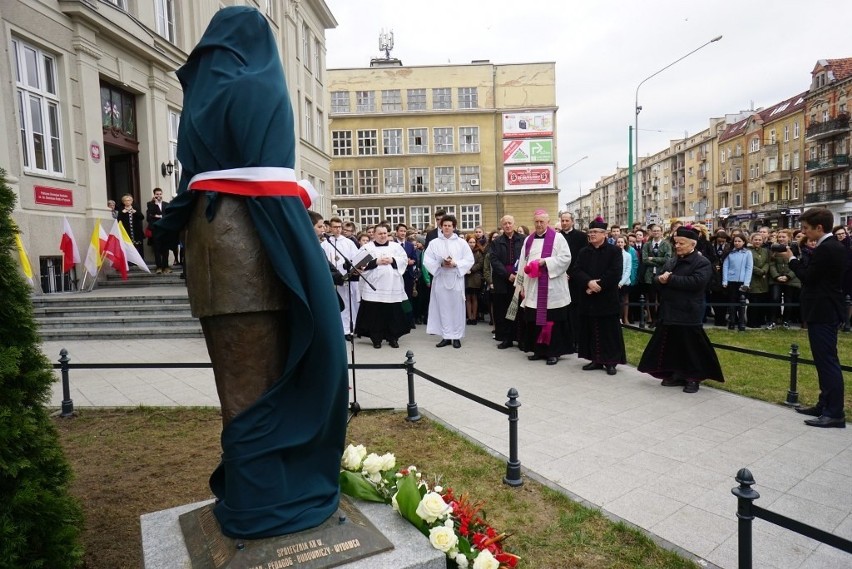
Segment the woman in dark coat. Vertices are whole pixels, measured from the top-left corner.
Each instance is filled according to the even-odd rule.
[[[116,218],[123,226],[138,252],[144,258],[143,244],[144,236],[144,231],[143,227],[144,215],[133,207],[133,198],[130,194],[126,194],[121,199],[123,207],[118,212]]]
[[[713,269],[711,262],[695,250],[699,234],[690,227],[680,227],[674,236],[676,256],[667,261],[655,278],[655,283],[659,288],[660,302],[658,325],[642,356],[638,369],[662,380],[661,386],[684,386],[684,393],[694,393],[698,391],[700,380],[712,379],[723,383],[724,379],[717,356],[702,326],[704,311],[704,292],[712,277]]]

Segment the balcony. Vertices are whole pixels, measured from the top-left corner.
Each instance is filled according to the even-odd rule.
[[[705,161],[707,158],[707,152],[703,150],[699,150],[696,155],[698,160],[701,161]]]
[[[769,144],[764,144],[762,149],[763,157],[768,158],[778,158],[778,143],[771,143]]]
[[[829,191],[819,192],[805,194],[805,204],[811,204],[835,201],[845,201],[850,193],[845,190],[833,190]]]
[[[790,170],[778,169],[771,172],[765,172],[763,176],[763,180],[767,183],[774,183],[788,181],[792,179],[792,174]]]
[[[743,156],[741,155],[739,156],[734,156],[728,159],[728,162],[730,162],[730,166],[733,167],[742,167],[743,165]]]
[[[850,122],[848,114],[842,112],[837,118],[819,123],[813,123],[806,129],[806,141],[816,140],[835,136],[839,134],[845,133],[850,130]]]
[[[849,167],[849,154],[839,154],[832,156],[819,158],[815,160],[806,160],[806,172],[811,172],[824,171]]]

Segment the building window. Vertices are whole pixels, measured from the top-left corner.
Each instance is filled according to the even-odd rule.
[[[351,131],[332,131],[332,156],[352,156],[352,140]]]
[[[467,153],[479,153],[479,127],[460,127],[459,130],[460,148],[460,152]]]
[[[306,99],[304,106],[304,116],[303,135],[305,140],[311,144],[313,141],[313,106],[312,102]]]
[[[358,155],[364,156],[365,155],[378,155],[377,138],[377,130],[360,130],[357,132],[358,144]]]
[[[742,155],[742,148],[740,144],[737,144],[736,147],[735,156],[739,157],[740,156]]]
[[[793,125],[793,138],[797,140],[800,136],[800,126],[798,121],[795,121]]]
[[[401,155],[403,152],[402,133],[402,129],[383,129],[383,155]]]
[[[434,208],[435,212],[443,210],[445,213],[445,215],[451,215],[456,216],[456,205],[436,205]]]
[[[380,220],[380,208],[376,207],[359,208],[359,222],[363,229],[369,226],[373,226],[378,224]]]
[[[174,0],[156,0],[155,4],[156,16],[156,29],[157,33],[171,43],[176,44],[175,27],[175,17]]]
[[[792,181],[792,199],[795,200],[799,198],[799,179],[794,177]]]
[[[176,197],[178,182],[180,178],[180,165],[177,156],[177,143],[180,119],[180,112],[169,109],[168,114],[169,152],[169,159],[175,167],[169,183],[171,190],[171,195]]]
[[[459,229],[462,231],[471,231],[482,224],[481,219],[481,205],[477,204],[461,204],[461,217],[459,221],[460,225]]]
[[[739,167],[735,169],[734,176],[734,182],[738,182],[742,181],[742,171]]]
[[[798,150],[794,150],[792,156],[792,166],[791,166],[793,170],[797,170],[800,166],[799,164],[800,160],[799,156],[799,152]]]
[[[410,128],[408,131],[408,150],[409,154],[423,154],[428,153],[428,129],[424,128]]]
[[[354,208],[337,208],[335,211],[335,215],[345,222],[349,221],[354,222],[356,221],[355,210]]]
[[[106,0],[107,2],[108,3],[126,12],[127,8],[126,0]]]
[[[407,110],[426,110],[426,89],[408,89],[407,94]]]
[[[790,138],[790,132],[789,125],[785,125],[783,131],[783,141],[785,142],[789,142]]]
[[[454,167],[435,167],[435,189],[439,192],[455,192],[455,171]]]
[[[453,137],[454,133],[452,127],[442,128],[437,127],[433,129],[434,145],[434,149],[435,153],[446,153],[454,151],[454,141]]]
[[[789,153],[785,153],[782,157],[782,170],[785,171],[789,171],[790,169],[790,155]]]
[[[460,183],[462,191],[480,191],[480,170],[479,166],[460,166]]]
[[[400,168],[395,168],[391,169],[384,169],[384,193],[388,194],[395,193],[404,193],[404,170]]]
[[[777,140],[776,135],[776,130],[771,128],[770,132],[769,143],[772,144],[776,144]]]
[[[737,193],[734,196],[734,206],[735,208],[739,208],[743,205],[742,204],[741,194]]]
[[[393,90],[382,90],[382,112],[397,111],[401,111],[402,109],[401,91],[398,89]]]
[[[310,51],[311,45],[311,35],[310,30],[307,24],[303,24],[302,31],[302,62],[305,67],[310,70],[311,66],[311,55]]]
[[[319,80],[323,79],[322,78],[322,47],[320,41],[315,41],[314,44],[314,69],[313,69],[315,77]]]
[[[355,194],[354,187],[353,171],[349,170],[333,172],[334,186],[334,194],[340,196],[350,196]]]
[[[336,91],[331,93],[331,113],[350,113],[350,100],[348,91]]]
[[[64,174],[64,166],[61,142],[61,125],[60,102],[57,91],[56,63],[54,57],[28,44],[12,40],[16,67],[16,82],[19,122],[24,169],[28,171],[36,171],[56,175]]]
[[[451,94],[451,88],[434,88],[432,91],[432,105],[433,109],[452,109]]]
[[[324,114],[321,110],[317,110],[316,115],[316,134],[314,142],[316,147],[325,150],[324,143],[324,135],[325,131]]]
[[[358,171],[359,185],[359,195],[371,195],[379,193],[379,175],[377,169],[364,169]]]
[[[410,192],[415,193],[424,193],[429,191],[429,168],[409,168],[409,182]]]
[[[755,137],[751,139],[750,147],[750,151],[751,153],[758,152],[760,149],[760,141],[759,137]]]
[[[409,225],[420,230],[425,230],[431,222],[431,210],[430,206],[412,206],[408,209],[410,214],[409,221]]]
[[[356,111],[361,113],[375,112],[375,91],[356,91]]]
[[[458,107],[462,109],[469,109],[478,108],[478,102],[477,87],[466,87],[464,88],[458,88]]]
[[[756,190],[751,192],[751,205],[759,205],[760,203],[760,192]]]
[[[406,224],[405,207],[401,206],[402,207],[384,207],[384,218],[390,225],[391,231],[395,231],[395,227],[399,224]]]

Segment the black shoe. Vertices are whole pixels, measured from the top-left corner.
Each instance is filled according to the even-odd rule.
[[[346,334],[345,336],[345,340],[348,342],[353,340],[353,335],[351,334]]]
[[[530,361],[535,361],[539,360],[544,359],[543,356],[537,355],[538,354],[535,354],[527,356],[527,359]]]
[[[381,347],[381,341],[376,342],[375,340],[372,344],[375,349],[380,349]]]
[[[456,339],[455,338],[452,342],[453,348],[457,349],[461,348],[461,344],[460,340]]]
[[[451,340],[445,339],[443,339],[438,343],[436,345],[437,348],[440,348],[448,346],[452,343]]]
[[[845,428],[846,424],[845,417],[838,418],[834,418],[823,415],[817,418],[803,421],[806,425],[824,428]]]
[[[471,321],[472,326],[473,325],[477,325],[478,323],[479,322],[475,319]]]
[[[399,344],[397,340],[390,340],[389,339],[388,344],[391,348],[399,348]]]
[[[553,366],[551,365],[556,365],[558,361],[558,358],[556,357],[549,357],[548,359],[547,357],[546,365]]]
[[[686,386],[683,388],[683,392],[688,393],[696,393],[699,389],[699,382],[695,381],[686,381]]]
[[[504,341],[499,344],[498,343],[497,349],[501,350],[510,348],[514,345],[512,341]]]
[[[735,328],[735,324],[728,324],[728,330],[734,330]]]
[[[616,369],[615,365],[607,365],[606,367],[605,365],[606,373],[609,375],[615,375],[616,373]]]
[[[820,417],[822,414],[822,410],[816,406],[810,407],[801,407],[795,408],[795,411],[800,414],[817,417]]]
[[[605,367],[601,364],[592,362],[583,366],[582,365],[582,369],[586,371],[597,370],[603,369]]]
[[[660,385],[664,387],[679,386],[684,386],[687,384],[686,380],[678,379],[666,379],[662,380]]]

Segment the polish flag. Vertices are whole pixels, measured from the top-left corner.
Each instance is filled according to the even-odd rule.
[[[128,264],[123,245],[120,228],[120,223],[116,220],[114,222],[106,241],[104,248],[104,258],[110,262],[113,267],[120,273],[123,280],[127,280],[128,276]]]
[[[63,272],[70,272],[74,265],[81,262],[80,254],[70,225],[65,217],[63,217],[63,232],[59,248],[63,254]]]

